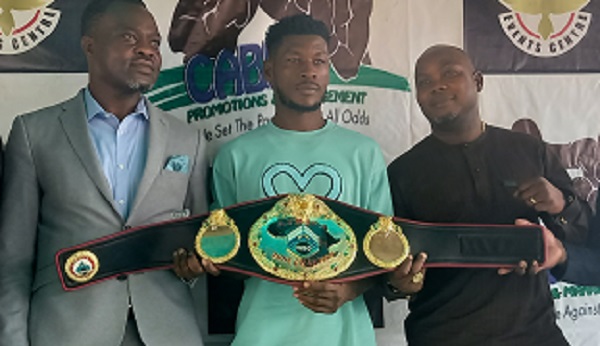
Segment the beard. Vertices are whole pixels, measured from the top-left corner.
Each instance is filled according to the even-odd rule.
[[[283,105],[295,111],[302,112],[302,113],[307,112],[312,112],[318,110],[321,106],[325,97],[325,92],[319,101],[311,105],[302,105],[295,102],[286,96],[281,90],[277,88],[272,88],[277,98],[281,103]]]
[[[150,90],[154,85],[154,84],[145,83],[135,80],[131,79],[133,80],[128,80],[126,84],[130,91],[135,92],[139,92],[144,93]]]
[[[464,113],[447,113],[446,115],[428,118],[432,129],[441,133],[452,133],[457,134],[462,133],[472,127],[474,123],[475,118],[478,118],[478,114]],[[479,124],[480,120],[476,123]]]
[[[441,128],[452,128],[455,123],[456,123],[458,118],[458,114],[454,113],[449,113],[444,115],[436,117],[432,117],[429,119],[432,125]]]

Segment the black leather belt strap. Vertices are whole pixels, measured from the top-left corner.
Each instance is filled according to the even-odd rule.
[[[172,267],[172,253],[179,248],[185,248],[193,252],[195,239],[200,228],[209,215],[201,215],[192,217],[134,228],[69,248],[58,251],[56,255],[56,265],[64,290],[73,290],[126,274],[154,270],[166,269]],[[410,253],[428,252],[427,267],[489,267],[512,266],[522,260],[543,262],[545,253],[542,230],[539,226],[433,224],[394,218],[394,223],[400,226],[410,244]],[[239,272],[278,282],[290,282],[266,271],[254,260],[248,245],[248,232],[255,222],[276,205],[285,195],[237,205],[225,209],[227,216],[234,221],[240,231],[241,239],[239,250],[231,259],[219,265],[221,269]],[[351,280],[378,274],[390,269],[379,267],[370,261],[363,250],[363,241],[371,226],[377,222],[381,215],[340,202],[318,197],[322,201],[353,230],[358,248],[355,258],[345,270],[335,276],[331,281]]]

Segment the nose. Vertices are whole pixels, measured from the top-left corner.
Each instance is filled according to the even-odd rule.
[[[160,56],[160,52],[158,47],[152,42],[147,40],[140,40],[136,49],[136,53],[141,56],[143,56],[150,59],[153,59]]]
[[[316,67],[313,63],[309,61],[304,61],[306,62],[302,62],[301,69],[301,76],[302,78],[311,79],[316,79],[317,73]]]
[[[446,90],[448,86],[447,85],[444,81],[441,80],[437,82],[432,89],[433,92],[444,91]]]

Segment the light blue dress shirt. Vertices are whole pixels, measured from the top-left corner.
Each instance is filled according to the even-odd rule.
[[[111,187],[115,205],[125,221],[128,217],[136,197],[137,190],[144,171],[147,156],[149,119],[145,99],[141,98],[133,112],[129,114],[120,122],[116,116],[104,110],[87,89],[84,94],[88,123],[88,130],[96,151],[104,173]]]

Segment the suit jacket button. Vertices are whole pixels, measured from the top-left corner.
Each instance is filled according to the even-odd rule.
[[[122,230],[127,230],[131,228],[131,226],[129,225],[124,225],[122,228]]]
[[[123,281],[127,280],[127,275],[123,275],[125,274],[121,275],[120,275],[115,278],[119,281]]]

